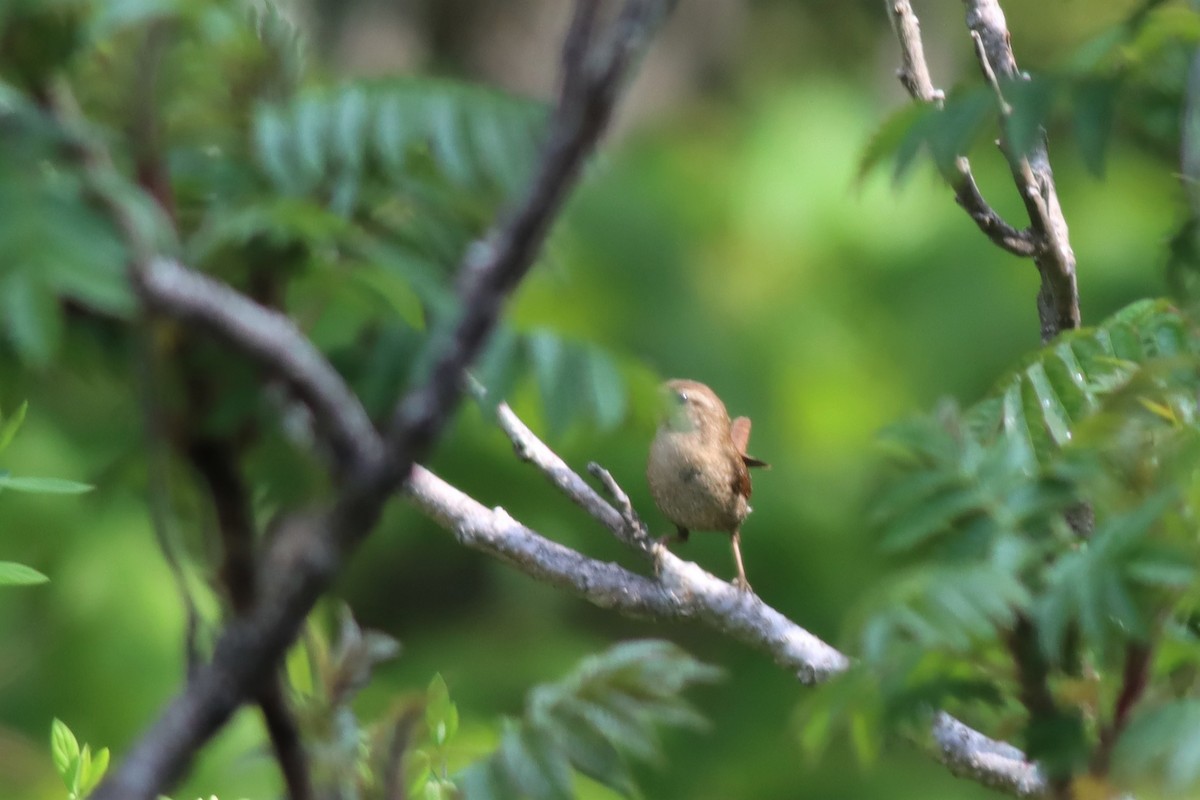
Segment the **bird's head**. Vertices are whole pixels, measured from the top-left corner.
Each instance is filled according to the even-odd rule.
[[[726,408],[718,396],[707,385],[691,380],[675,379],[664,383],[661,388],[663,411],[661,426],[673,432],[710,431],[728,431],[730,422]]]

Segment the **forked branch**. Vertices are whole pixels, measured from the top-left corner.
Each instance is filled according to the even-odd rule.
[[[1004,220],[982,197],[965,156],[959,155],[950,163],[938,163],[939,172],[955,191],[956,199],[985,234],[996,244],[1012,254],[1033,258],[1042,279],[1037,302],[1042,341],[1048,341],[1062,331],[1080,326],[1080,316],[1075,257],[1070,245],[1068,227],[1058,199],[1044,132],[1040,130],[1027,152],[1018,152],[1004,133],[999,143],[1030,221],[1028,228],[1018,229]],[[1028,80],[1017,68],[1003,11],[997,0],[964,0],[967,24],[975,45],[981,72],[997,96],[1000,117],[1004,120],[1011,110],[1001,92],[1003,82]],[[919,24],[909,0],[885,0],[901,49],[900,81],[915,101],[941,106],[944,94],[934,88],[926,62]]]

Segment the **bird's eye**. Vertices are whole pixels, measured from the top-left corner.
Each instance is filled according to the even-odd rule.
[[[678,402],[682,403],[686,403],[688,400],[688,394],[684,391],[677,391],[676,395]]]

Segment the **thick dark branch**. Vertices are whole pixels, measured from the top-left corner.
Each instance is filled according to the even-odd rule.
[[[385,457],[379,440],[356,399],[314,346],[286,319],[167,259],[138,257],[146,248],[136,246],[134,273],[146,303],[175,317],[211,326],[240,349],[256,355],[295,386],[332,439],[351,457],[343,491],[333,509],[309,517],[292,519],[278,531],[261,573],[265,582],[252,612],[228,625],[213,656],[132,750],[127,759],[93,795],[99,800],[150,800],[182,774],[196,750],[213,735],[241,703],[263,691],[276,665],[344,558],[373,528],[387,499],[408,477],[416,461],[428,453],[460,400],[466,369],[481,350],[498,319],[505,300],[530,267],[554,218],[605,126],[637,52],[668,9],[668,0],[629,0],[605,39],[580,52],[567,52],[564,59],[579,66],[579,90],[561,98],[531,187],[514,212],[481,243],[471,248],[461,273],[463,309],[449,341],[438,343],[440,353],[426,386],[407,397],[392,417]]]
[[[1034,238],[1029,230],[1019,230],[1004,220],[987,202],[978,188],[967,158],[960,156],[951,163],[938,162],[938,168],[943,178],[954,190],[956,201],[968,214],[980,229],[997,245],[1009,252],[1022,257],[1031,257],[1036,253]],[[912,98],[919,102],[942,106],[944,93],[934,87],[925,57],[918,19],[908,0],[887,0],[893,26],[901,46],[902,66],[897,76]]]
[[[205,436],[196,436],[185,445],[188,458],[207,486],[216,515],[222,546],[222,563],[220,581],[227,591],[233,613],[239,617],[250,613],[257,596],[257,537],[252,505],[239,465],[237,449],[227,441]],[[288,793],[289,800],[311,800],[314,795],[306,754],[298,727],[289,707],[281,678],[275,674],[264,683],[257,699]]]
[[[1068,227],[1060,205],[1049,160],[1046,138],[1042,130],[1027,153],[1015,152],[1005,136],[1001,136],[1001,146],[1030,218],[1030,225],[1036,244],[1034,259],[1041,277],[1038,306],[1043,341],[1048,341],[1061,331],[1079,327],[1080,316],[1075,257],[1069,241]],[[982,72],[997,88],[1000,82],[1027,79],[1019,72],[1013,52],[1004,14],[997,0],[964,0],[967,26],[978,43],[977,52]]]
[[[277,674],[272,677],[258,695],[257,700],[288,794],[288,800],[313,800],[316,796],[312,783],[307,753],[296,719],[288,703],[283,678]]]
[[[263,307],[220,281],[191,270],[170,258],[150,258],[138,266],[135,273],[140,295],[152,310],[170,318],[203,326],[261,363],[290,387],[312,412],[316,424],[347,473],[359,471],[379,462],[383,451],[374,427],[362,404],[320,352],[286,315]]]
[[[552,118],[549,135],[534,179],[522,202],[498,229],[471,248],[460,274],[463,301],[461,316],[425,387],[412,395],[396,410],[388,436],[389,452],[393,454],[392,469],[384,473],[385,490],[402,482],[413,462],[425,455],[462,396],[465,372],[483,348],[511,291],[528,272],[569,190],[608,123],[618,94],[645,42],[667,13],[670,0],[627,0],[619,16],[602,37],[592,32],[592,0],[581,0],[562,56],[573,90],[562,94]],[[596,39],[590,48],[587,39]]]
[[[237,463],[237,456],[230,444],[223,440],[207,436],[194,436],[185,446],[188,459],[207,486],[215,514],[222,547],[222,563],[218,578],[227,593],[230,605],[236,614],[246,614],[252,606],[256,592],[256,533],[249,497]]]
[[[1017,617],[1008,637],[1008,646],[1014,662],[1019,698],[1028,713],[1027,728],[1028,732],[1056,722],[1063,716],[1051,691],[1049,680],[1050,666],[1042,650],[1036,626],[1028,616],[1022,614]],[[1069,775],[1049,775],[1048,786],[1054,797],[1070,797]]]
[[[1095,774],[1102,776],[1108,773],[1113,750],[1128,722],[1134,708],[1143,695],[1149,683],[1153,649],[1147,643],[1131,642],[1126,647],[1121,687],[1115,702],[1111,721],[1101,730],[1099,741],[1093,761],[1092,769]]]

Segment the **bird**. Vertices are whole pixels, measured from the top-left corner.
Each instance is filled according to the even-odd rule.
[[[731,419],[724,404],[712,389],[698,381],[675,379],[662,384],[665,409],[649,451],[647,466],[647,479],[653,500],[660,511],[676,528],[676,533],[659,539],[664,546],[672,540],[686,542],[691,530],[729,532],[737,573],[734,583],[741,590],[750,591],[740,550],[741,526],[750,511],[751,482],[749,468],[770,466],[746,453],[752,424],[747,416]]]

